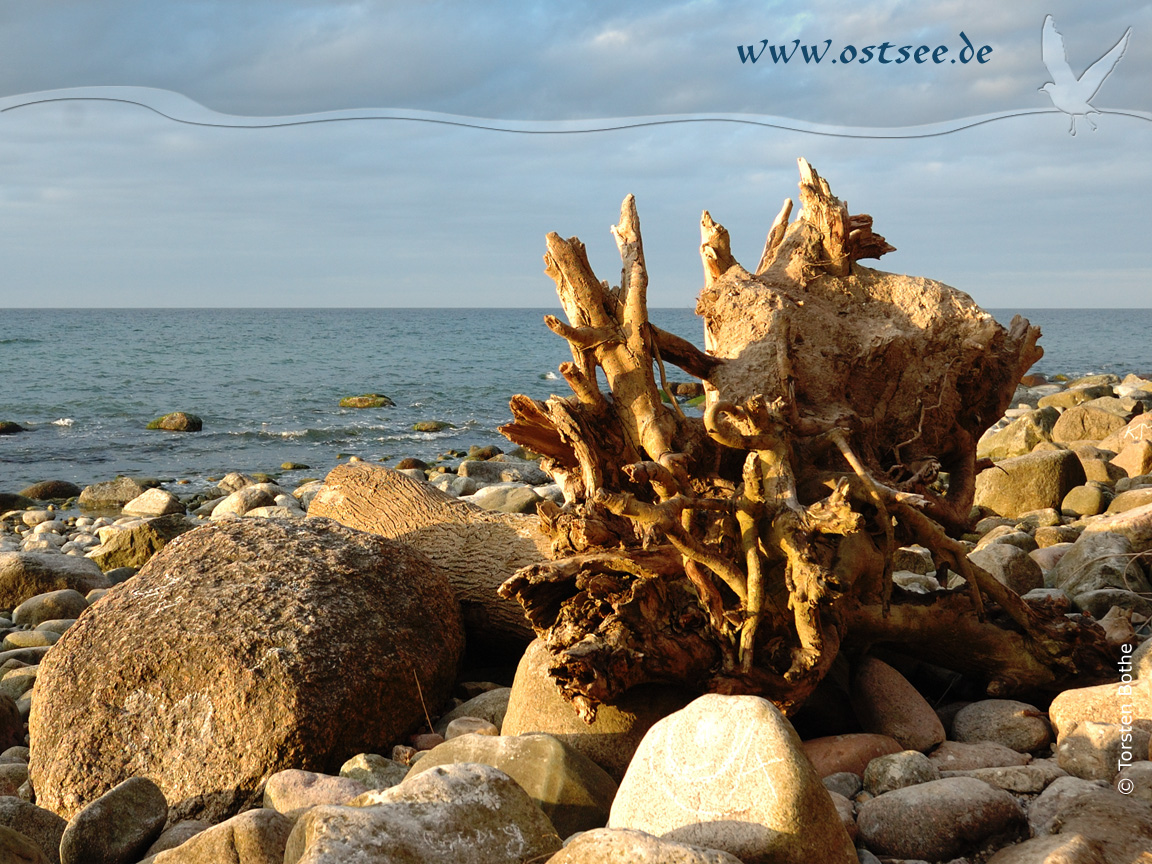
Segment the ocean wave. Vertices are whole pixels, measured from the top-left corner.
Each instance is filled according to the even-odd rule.
[[[70,427],[74,425],[74,419],[70,418],[60,418],[51,422],[53,426],[54,425],[65,427]]]
[[[0,345],[29,344],[39,344],[44,340],[27,337],[11,337],[13,338],[0,339]]]
[[[543,380],[558,380],[559,376],[554,372],[550,371],[540,375],[539,378]]]

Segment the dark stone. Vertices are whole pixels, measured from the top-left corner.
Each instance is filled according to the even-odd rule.
[[[71,482],[59,480],[47,480],[32,485],[22,490],[19,494],[28,498],[39,501],[50,500],[60,500],[79,496],[83,489]]]
[[[203,425],[202,419],[195,415],[182,412],[173,412],[152,421],[147,425],[147,429],[184,432],[197,432],[202,431]]]

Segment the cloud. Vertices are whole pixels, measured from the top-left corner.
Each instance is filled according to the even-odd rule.
[[[131,106],[69,102],[0,114],[0,249],[8,276],[2,305],[554,305],[554,292],[539,263],[546,231],[582,236],[600,276],[615,279],[616,251],[607,230],[625,193],[638,195],[655,305],[690,305],[700,284],[698,219],[705,207],[731,230],[738,259],[753,264],[781,200],[796,192],[795,157],[807,156],[856,212],[867,211],[898,250],[879,266],[938,278],[967,290],[983,305],[1146,305],[1148,268],[1140,257],[1152,123],[1104,115],[1099,133],[1069,137],[1063,115],[1039,114],[927,140],[893,141],[830,138],[722,123],[690,124],[590,134],[530,136],[375,120],[265,131],[183,127]],[[50,2],[9,6],[0,24],[7,93],[87,85],[127,84],[167,88],[232,113],[285,114],[365,106],[404,107],[495,117],[553,119],[697,112],[756,112],[848,125],[901,125],[1018,108],[1048,108],[1038,36],[1045,11],[1057,16],[1074,70],[1088,65],[1132,25],[1130,49],[1100,93],[1100,104],[1152,110],[1145,84],[1152,69],[1152,5],[1096,13],[1073,5],[938,2],[858,4],[816,0],[797,13],[791,4],[738,2],[515,4],[327,2]],[[995,50],[985,67],[741,66],[735,46],[755,41],[956,44],[959,30]]]

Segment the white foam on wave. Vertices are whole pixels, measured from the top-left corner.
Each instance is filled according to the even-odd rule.
[[[559,376],[555,372],[549,371],[541,376],[542,379],[547,380],[558,380]]]
[[[75,421],[71,418],[59,418],[59,419],[52,421],[52,425],[62,426],[67,427],[71,427]]]

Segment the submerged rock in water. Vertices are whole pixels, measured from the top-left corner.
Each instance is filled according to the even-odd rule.
[[[170,413],[154,420],[147,424],[147,429],[186,432],[202,432],[203,422],[199,416],[180,411]]]
[[[395,403],[388,397],[380,394],[372,393],[357,396],[347,397],[341,399],[339,403],[339,407],[346,408],[355,408],[359,409],[368,408],[394,407]]]

